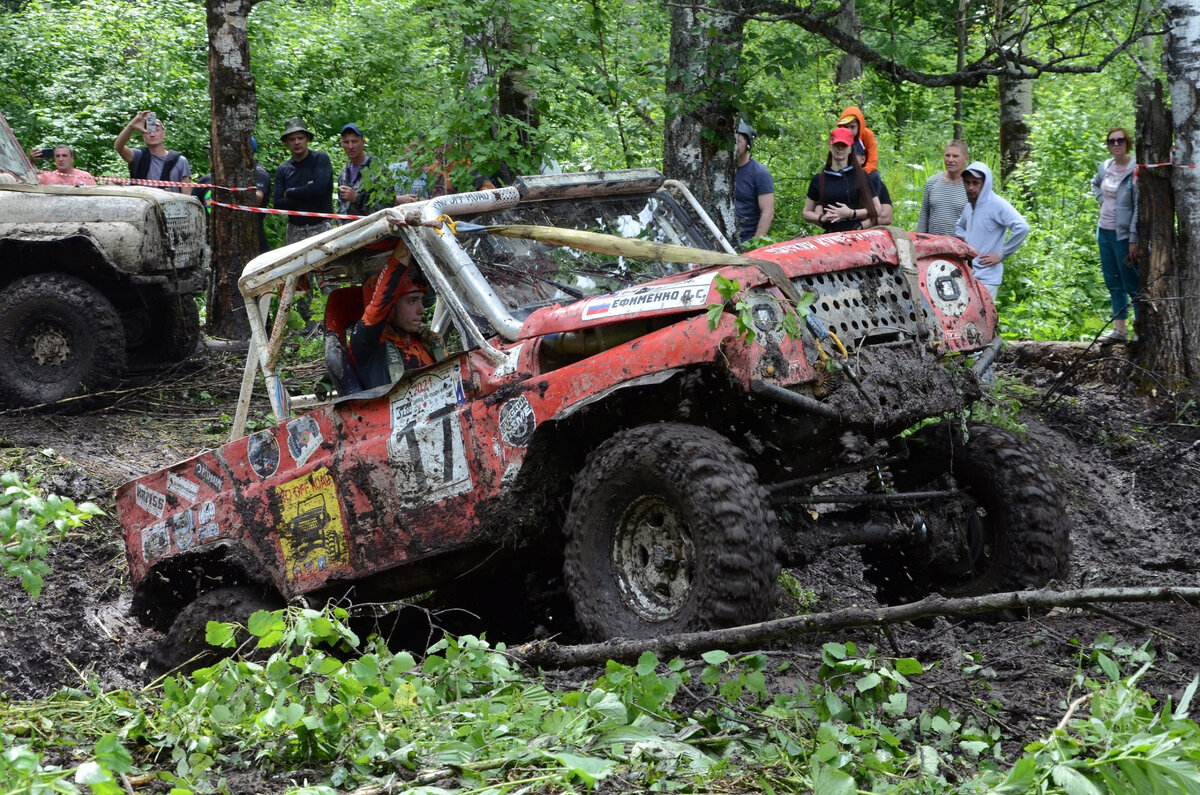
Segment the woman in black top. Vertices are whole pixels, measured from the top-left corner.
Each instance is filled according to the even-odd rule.
[[[878,225],[881,208],[878,199],[869,188],[866,173],[851,156],[853,135],[847,128],[839,127],[830,131],[829,152],[824,170],[811,179],[803,214],[805,220],[820,225],[827,232],[840,232]]]

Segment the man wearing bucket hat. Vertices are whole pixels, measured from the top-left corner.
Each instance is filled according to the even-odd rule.
[[[277,167],[275,178],[274,205],[276,209],[322,213],[332,213],[333,171],[328,154],[308,148],[313,136],[301,118],[294,117],[287,120],[281,140],[292,153],[292,157]],[[331,228],[332,223],[330,219],[289,215],[285,240],[288,244],[314,236]]]
[[[427,288],[405,244],[400,240],[388,260],[384,271],[364,282],[363,295],[366,305],[363,315],[350,332],[350,348],[362,386],[366,389],[396,382],[405,372],[431,365],[445,358],[442,342],[423,325],[424,303]]]

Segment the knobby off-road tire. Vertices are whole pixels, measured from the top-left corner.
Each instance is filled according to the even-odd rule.
[[[87,282],[64,273],[28,275],[0,291],[0,401],[9,406],[26,406],[52,402],[107,389],[117,382],[125,368],[125,334],[119,315],[111,302]]]
[[[151,320],[151,328],[154,336],[152,342],[155,354],[165,363],[175,363],[185,359],[195,352],[200,336],[199,309],[194,295],[174,295],[163,297],[161,306],[152,309]]]
[[[259,610],[274,610],[284,606],[280,600],[264,593],[263,587],[238,586],[217,589],[201,595],[178,614],[169,629],[163,642],[151,659],[152,665],[159,673],[177,669],[187,672],[213,664],[233,653],[235,649],[216,647],[207,643],[206,630],[208,621],[237,623],[245,626],[250,616]],[[236,634],[237,647],[241,647],[251,637],[243,630]]]
[[[920,429],[908,442],[913,461],[896,472],[896,485],[902,489],[963,487],[972,499],[965,521],[957,528],[962,537],[949,542],[964,544],[968,552],[954,565],[936,563],[929,548],[915,543],[878,546],[864,550],[865,578],[875,584],[880,601],[893,604],[911,602],[936,592],[953,597],[1038,588],[1067,575],[1071,545],[1064,503],[1053,476],[1041,457],[1015,434],[995,426],[976,424],[969,426],[969,441],[964,445],[952,440],[947,422]]]
[[[751,623],[769,617],[776,600],[775,582],[780,569],[776,517],[752,467],[730,441],[710,429],[680,424],[657,424],[622,431],[593,452],[577,479],[565,525],[564,579],[581,629],[589,639],[643,638]]]

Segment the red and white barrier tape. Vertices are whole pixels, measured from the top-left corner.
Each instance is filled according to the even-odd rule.
[[[200,188],[232,191],[236,192],[254,191],[257,187],[246,187],[240,188],[212,185],[208,183],[185,182],[107,177],[97,177],[97,182],[158,187]]]
[[[217,207],[254,213],[332,219],[337,220],[357,220],[361,216],[332,213],[323,213],[304,211],[281,210],[281,209],[236,205],[210,200],[209,206]]]

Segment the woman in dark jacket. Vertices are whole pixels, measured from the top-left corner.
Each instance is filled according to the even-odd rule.
[[[825,169],[812,178],[802,214],[805,220],[819,225],[827,232],[847,231],[878,225],[881,208],[878,200],[869,187],[866,173],[851,156],[854,137],[850,130],[844,127],[837,127],[830,132],[829,149]]]

